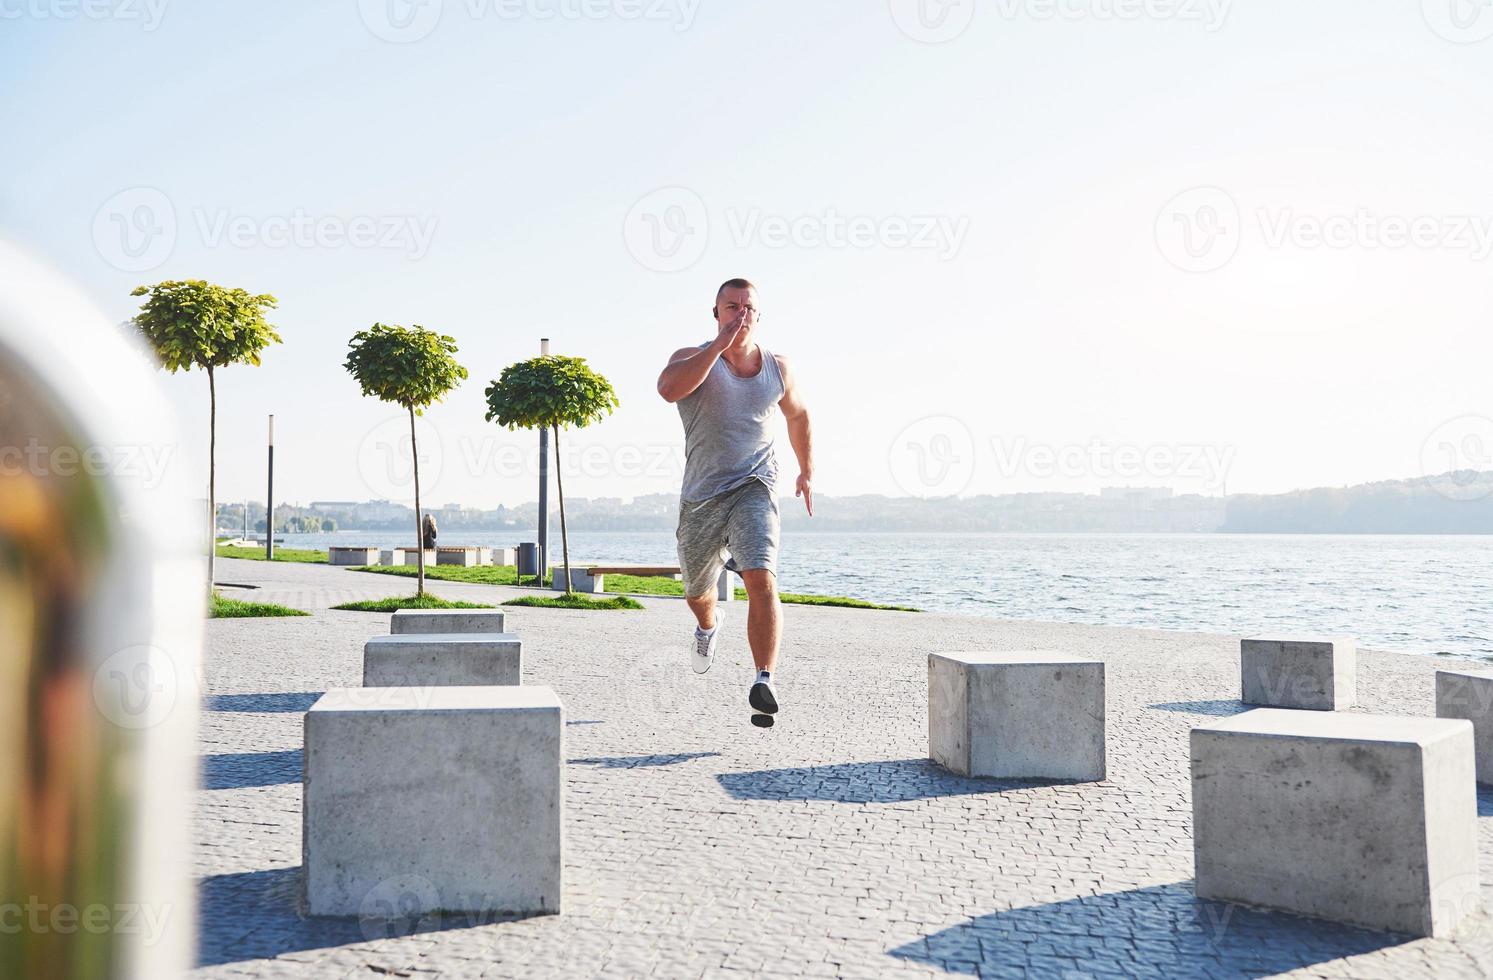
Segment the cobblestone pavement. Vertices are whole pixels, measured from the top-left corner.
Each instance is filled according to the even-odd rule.
[[[363,641],[387,631],[387,616],[328,610],[335,601],[408,592],[410,582],[322,566],[219,560],[219,580],[262,585],[243,594],[315,610],[311,619],[217,620],[209,623],[195,850],[202,918],[197,973],[203,976],[864,976],[952,974],[1043,977],[1180,976],[1472,977],[1493,975],[1493,917],[1478,912],[1449,940],[1420,940],[1193,899],[1187,733],[1194,724],[1239,711],[1237,641],[1226,637],[983,620],[964,617],[788,606],[779,687],[783,709],[776,728],[749,725],[743,603],[728,606],[721,661],[704,677],[690,674],[686,650],[691,622],[681,600],[649,599],[644,613],[511,609],[509,626],[524,638],[525,683],[553,685],[567,708],[565,914],[500,922],[453,916],[413,922],[308,919],[299,914],[302,714],[325,688],[359,684]],[[1059,649],[1107,660],[1109,777],[1099,784],[1053,785],[955,778],[926,762],[926,652],[961,649]],[[1359,711],[1432,715],[1435,659],[1360,652]],[[1479,799],[1484,895],[1493,902],[1493,793]],[[515,589],[435,583],[433,591],[451,598],[507,598]]]

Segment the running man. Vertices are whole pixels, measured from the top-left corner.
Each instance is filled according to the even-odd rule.
[[[714,659],[721,623],[715,595],[723,567],[739,573],[748,595],[747,633],[755,667],[748,700],[754,710],[769,716],[779,710],[773,680],[782,629],[775,574],[781,522],[775,486],[779,475],[774,450],[774,406],[782,412],[799,466],[795,496],[801,496],[812,517],[812,456],[810,419],[786,359],[755,343],[755,328],[760,318],[756,288],[746,279],[730,279],[719,288],[713,313],[718,333],[712,341],[674,351],[656,386],[664,400],[678,405],[684,427],[686,461],[676,539],[687,603],[697,620],[692,656],[695,673],[706,673]],[[772,718],[753,721],[765,726]]]

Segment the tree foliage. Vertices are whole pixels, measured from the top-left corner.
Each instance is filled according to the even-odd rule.
[[[416,325],[410,328],[376,323],[370,328],[356,333],[349,342],[350,351],[344,366],[360,384],[364,395],[397,404],[419,415],[432,404],[439,401],[468,377],[468,371],[454,359],[457,347],[454,339]]]
[[[169,281],[134,289],[131,296],[148,296],[134,320],[166,368],[172,372],[198,367],[206,369],[241,363],[259,366],[261,351],[282,339],[264,317],[265,311],[276,308],[277,300],[270,294],[251,294],[242,289],[221,287],[201,280]]]
[[[415,417],[431,404],[442,399],[468,376],[468,371],[454,359],[457,347],[454,339],[416,325],[411,328],[375,323],[371,328],[357,332],[349,342],[350,351],[345,366],[361,386],[363,394],[403,406],[409,413],[412,469],[414,480],[416,541],[420,543],[423,533],[419,481],[419,458],[415,429]],[[417,547],[418,562],[417,595],[424,597],[426,549]]]
[[[603,419],[620,403],[609,380],[590,369],[583,358],[554,355],[546,355],[510,365],[485,391],[488,407],[485,418],[509,429],[537,429],[568,426],[583,427]]]
[[[216,404],[215,369],[234,364],[260,365],[260,353],[271,344],[282,340],[263,315],[278,305],[274,296],[267,294],[253,295],[242,289],[222,287],[197,279],[137,287],[130,295],[147,297],[134,321],[165,367],[173,373],[199,366],[207,372],[209,386],[210,414],[209,418],[208,535],[208,588],[211,596],[215,573],[216,498],[215,481],[216,449]]]
[[[559,456],[559,430],[566,426],[584,427],[609,415],[619,402],[613,387],[607,379],[589,368],[583,358],[554,355],[542,356],[510,365],[485,391],[488,407],[485,418],[508,428],[549,429],[554,430],[555,450]],[[561,521],[565,592],[570,597],[572,581],[561,468],[555,469]]]

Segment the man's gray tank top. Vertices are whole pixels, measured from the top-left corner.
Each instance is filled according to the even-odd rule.
[[[773,416],[786,388],[774,356],[760,344],[762,367],[753,377],[740,377],[734,373],[723,358],[717,358],[705,380],[693,393],[677,402],[684,428],[686,462],[681,498],[688,502],[702,501],[737,488],[755,478],[774,491],[777,475],[773,433]],[[709,342],[698,345],[703,350]]]

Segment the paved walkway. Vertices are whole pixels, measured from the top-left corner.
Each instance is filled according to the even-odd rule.
[[[212,621],[208,628],[206,701],[200,740],[204,775],[195,818],[202,924],[198,974],[273,976],[856,976],[945,975],[1080,977],[1183,976],[1477,977],[1493,975],[1493,917],[1479,913],[1451,940],[1418,940],[1193,899],[1187,731],[1208,718],[1237,712],[1237,642],[1227,637],[994,621],[960,617],[788,606],[779,688],[783,709],[773,730],[749,725],[743,603],[728,607],[721,661],[703,678],[688,672],[689,616],[679,599],[647,599],[644,613],[511,609],[509,622],[525,642],[525,683],[553,685],[567,706],[566,914],[496,923],[456,917],[399,926],[299,915],[302,714],[326,688],[359,684],[363,641],[387,631],[387,617],[329,610],[337,601],[409,592],[410,582],[329,567],[219,560],[219,580],[262,585],[246,594],[315,610],[313,618]],[[926,652],[980,649],[1060,649],[1107,660],[1110,777],[1100,784],[1048,786],[955,778],[926,763]],[[1432,714],[1434,659],[1360,652],[1360,711]],[[1493,905],[1493,793],[1480,796],[1483,892]],[[436,583],[434,591],[452,598],[506,599],[518,589]]]

